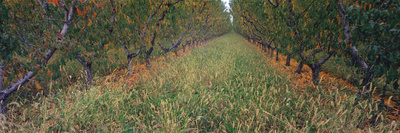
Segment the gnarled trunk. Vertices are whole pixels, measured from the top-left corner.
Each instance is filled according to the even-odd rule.
[[[132,70],[132,59],[137,56],[138,56],[142,48],[141,46],[138,51],[136,53],[132,53],[132,55],[126,46],[125,43],[126,42],[120,41],[120,43],[123,47],[126,53],[128,62],[128,76],[131,74]],[[128,42],[128,47],[129,45],[129,40]]]
[[[2,88],[3,86],[3,66],[1,60],[0,61],[0,90],[4,89]]]
[[[276,50],[276,61],[279,61],[279,52],[277,47]]]
[[[164,53],[165,51],[165,59],[167,62],[168,55],[168,51],[165,50]]]
[[[320,65],[310,64],[307,65],[312,69],[312,80],[314,85],[318,85],[319,83],[319,77]]]
[[[177,57],[178,55],[178,48],[177,50],[178,46],[177,45],[174,49],[174,52]]]
[[[91,65],[92,67],[92,62],[86,61],[85,63],[80,56],[75,56],[76,59],[84,66],[86,77],[86,88],[89,88],[92,84],[93,79],[92,74]]]
[[[290,57],[291,53],[290,52],[287,56],[286,64],[284,65],[289,66],[290,66]]]
[[[147,68],[151,68],[150,59],[151,54],[154,48],[152,47],[150,47],[150,49],[146,51],[146,66]]]
[[[190,45],[191,49],[193,49],[195,44],[195,40],[192,40],[192,43]]]
[[[86,87],[90,87],[92,84],[93,80],[92,73],[92,68],[91,70],[92,63],[87,63],[85,67],[86,74],[87,78],[87,84],[88,86]]]
[[[300,61],[295,72],[296,73],[301,74],[301,73],[303,66],[303,61]]]
[[[317,63],[314,64],[310,63],[306,64],[312,69],[312,79],[314,84],[317,85],[319,84],[319,75],[320,67],[334,54],[335,50],[331,50],[329,54],[325,56],[322,60]]]
[[[270,56],[272,60],[273,58],[273,52],[274,48],[271,48],[270,52]]]
[[[129,76],[132,70],[132,58],[129,58],[128,56],[128,74]]]
[[[7,103],[5,97],[4,99],[0,99],[0,129],[5,126],[6,114],[6,110],[7,112],[6,107]],[[3,68],[1,60],[0,62],[0,90],[2,90],[3,84]]]
[[[358,54],[357,48],[355,46],[351,47],[352,41],[351,29],[350,28],[349,21],[346,17],[346,10],[344,6],[342,1],[338,0],[336,0],[337,4],[338,14],[340,18],[343,31],[343,34],[345,38],[345,42],[348,47],[346,48],[349,50],[348,54],[350,54],[352,58],[352,60],[356,62],[359,66],[365,68],[363,69],[367,69],[367,74],[364,78],[361,85],[367,89],[369,89],[373,78],[372,69],[367,65],[365,61],[363,61],[361,57]],[[360,90],[363,88],[359,88]]]
[[[262,47],[263,47],[263,51],[266,52],[267,52],[266,45],[267,44],[263,44]]]

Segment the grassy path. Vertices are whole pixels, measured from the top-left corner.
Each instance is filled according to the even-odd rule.
[[[278,75],[276,71],[266,65],[267,63],[262,53],[256,52],[256,48],[248,47],[243,38],[235,33],[231,33],[220,38],[201,48],[194,50],[191,54],[171,61],[166,64],[160,61],[166,68],[151,72],[152,79],[143,81],[143,85],[135,89],[138,90],[147,90],[138,93],[147,93],[149,99],[137,99],[145,103],[151,102],[154,106],[152,109],[152,104],[147,112],[151,112],[144,123],[153,123],[148,119],[157,119],[152,122],[163,123],[164,128],[168,131],[177,131],[190,128],[194,128],[200,131],[209,131],[224,130],[229,132],[238,130],[247,131],[261,130],[266,128],[260,123],[264,123],[268,116],[261,116],[263,110],[272,107],[263,102],[270,100],[271,104],[280,99],[270,99],[268,91],[273,91],[278,92],[279,86],[286,87],[286,79]]]
[[[269,65],[263,54],[254,47],[250,46],[241,36],[235,33],[230,33],[219,38],[215,39],[183,56],[177,57],[169,57],[167,63],[164,58],[156,62],[153,68],[138,76],[136,85],[127,85],[116,77],[109,77],[101,83],[87,91],[64,92],[45,99],[38,103],[29,111],[25,112],[23,116],[15,121],[29,121],[22,124],[23,130],[33,131],[77,131],[100,132],[186,132],[190,131],[199,132],[264,132],[273,130],[282,131],[307,132],[338,132],[343,130],[358,131],[369,126],[367,117],[374,115],[375,105],[367,101],[362,101],[359,106],[354,106],[354,96],[344,94],[340,94],[336,91],[325,91],[315,87],[315,92],[311,94],[300,93],[289,87],[288,79],[275,68]],[[371,130],[379,130],[387,127],[381,122],[377,122]],[[371,107],[369,111],[361,109]]]

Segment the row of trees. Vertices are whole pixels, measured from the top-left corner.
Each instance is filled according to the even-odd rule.
[[[287,61],[286,65],[289,66],[291,57],[295,57],[299,62],[296,72],[300,74],[304,64],[312,69],[313,84],[318,84],[320,67],[334,56],[346,60],[353,73],[354,83],[359,86],[360,90],[363,88],[369,89],[373,79],[379,78],[384,80],[383,85],[380,89],[383,93],[388,92],[398,101],[400,92],[399,86],[400,68],[400,62],[398,58],[400,54],[400,13],[400,2],[391,0],[323,0],[267,0],[263,1],[255,0],[233,0],[231,4],[234,21],[234,30],[249,40],[254,42],[265,50],[270,52],[272,57],[273,50],[283,53],[287,55]],[[315,56],[318,54],[325,54],[322,56]]]
[[[132,74],[132,59],[141,54],[145,54],[147,67],[151,68],[150,59],[154,49],[158,45],[164,50],[166,56],[171,50],[175,50],[175,54],[180,45],[184,51],[187,46],[199,45],[204,41],[221,35],[230,31],[230,24],[229,13],[225,12],[223,3],[219,0],[124,0],[118,1],[109,0],[1,0],[1,24],[0,29],[1,33],[0,60],[0,114],[6,115],[6,101],[9,96],[27,82],[34,80],[34,76],[45,77],[50,75],[36,75],[48,67],[57,67],[65,64],[65,60],[78,60],[82,65],[86,73],[86,82],[89,87],[92,83],[92,65],[95,60],[102,58],[107,58],[107,51],[114,49],[124,49],[127,57],[128,71]],[[50,64],[47,63],[55,55],[60,55],[61,59]],[[168,40],[173,44],[168,46],[161,43]],[[132,52],[130,47],[137,48]],[[5,121],[5,116],[0,118]]]

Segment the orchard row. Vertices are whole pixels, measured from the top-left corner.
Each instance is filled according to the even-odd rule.
[[[360,88],[360,93],[365,88],[364,94],[370,94],[371,83],[377,84],[382,95],[391,96],[398,101],[400,92],[399,86],[400,82],[400,61],[398,57],[400,57],[400,1],[387,0],[292,0],[234,0],[231,4],[234,21],[234,30],[239,33],[250,41],[254,42],[265,50],[271,52],[271,57],[273,49],[287,55],[287,61],[286,65],[290,65],[290,59],[295,58],[299,63],[296,72],[300,74],[304,64],[312,69],[313,84],[318,84],[319,80],[319,72],[323,64],[334,57],[347,63],[345,66],[338,65],[329,67],[347,67],[350,72],[344,75],[350,75],[354,84]]]
[[[145,54],[145,60],[147,67],[151,67],[150,60],[155,47],[161,47],[165,55],[181,46],[185,52],[186,46],[193,46],[211,38],[219,36],[230,31],[231,25],[229,13],[224,12],[225,7],[220,0],[1,0],[1,24],[0,69],[0,88],[1,114],[6,114],[6,101],[9,96],[24,84],[32,80],[37,74],[50,65],[56,68],[65,64],[66,60],[78,60],[85,69],[87,86],[92,85],[92,65],[95,60],[107,58],[109,50],[124,49],[126,53],[129,73],[132,73],[132,59],[141,54]],[[55,55],[62,55],[61,60],[54,63],[47,63]],[[172,45],[162,43],[171,41]]]

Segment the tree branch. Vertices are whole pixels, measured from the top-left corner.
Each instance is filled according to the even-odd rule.
[[[159,42],[158,43],[159,45],[163,50],[168,52],[170,50],[166,48]]]
[[[111,29],[110,27],[109,31],[111,34],[113,32],[113,28],[115,20],[116,14],[116,10],[114,4],[114,0],[110,0],[110,4],[112,8],[112,14],[110,18],[111,25]]]
[[[64,25],[60,33],[62,35],[60,36],[59,36],[58,40],[61,41],[62,41],[63,37],[66,35],[69,28],[72,22],[71,22],[73,18],[74,13],[74,9],[76,4],[78,0],[74,0],[71,5],[69,11],[66,7],[64,2],[65,14],[65,20]]]
[[[22,86],[23,85],[31,79],[35,74],[34,72],[30,71],[24,76],[24,77],[15,83],[5,89],[1,90],[0,91],[0,100],[5,100],[8,96],[19,88],[19,86]]]
[[[332,50],[328,52],[331,52],[323,58],[317,65],[319,65],[319,66],[323,64],[335,53],[335,49]]]
[[[279,4],[278,0],[274,1],[277,3],[275,4],[273,4],[271,0],[267,0],[270,4],[272,6],[275,8],[276,8],[280,5]]]
[[[75,57],[80,63],[84,65],[85,64],[86,64],[79,55],[76,55]]]
[[[120,43],[123,47],[126,53],[126,55],[129,55],[130,53],[127,47],[126,47],[125,43],[126,42],[120,41]]]
[[[14,29],[16,33],[20,40],[26,44],[30,47],[32,48],[33,46],[30,42],[26,40],[24,33],[23,32],[23,36],[21,36],[19,32],[17,31],[19,30]],[[25,32],[25,29],[22,30]]]
[[[129,58],[133,58],[139,55],[141,50],[142,50],[142,47],[141,47],[135,52],[137,53],[128,54],[127,58],[128,57]]]
[[[57,48],[51,48],[53,49],[49,49],[46,53],[44,57],[44,61],[43,59],[42,61],[41,64],[42,62],[41,66],[44,66],[50,59],[54,54],[56,52]]]
[[[39,1],[41,0],[36,0],[42,8],[43,12],[44,12],[45,16],[47,16],[46,7],[47,5],[45,0],[42,1],[44,2]]]
[[[325,48],[324,47],[323,45],[322,47],[313,51],[312,53],[308,54],[308,56],[306,58],[307,61],[311,56],[313,56],[318,53],[323,52],[321,51]]]

